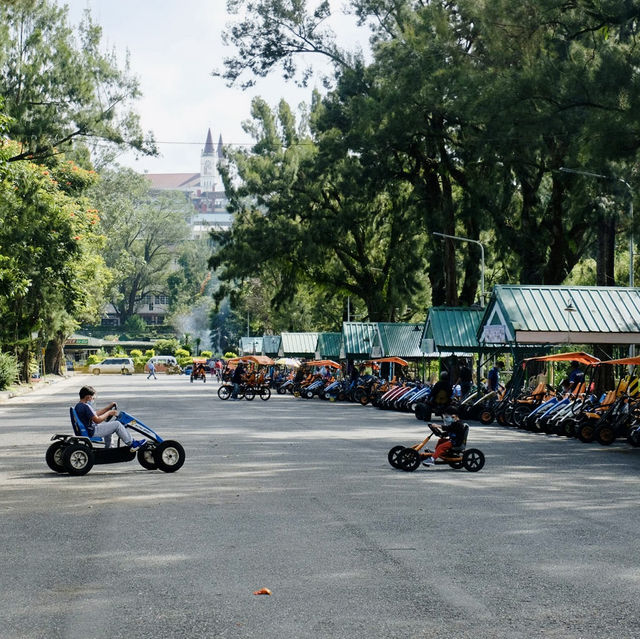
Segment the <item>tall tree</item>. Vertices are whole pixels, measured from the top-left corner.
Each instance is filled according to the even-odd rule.
[[[147,294],[168,294],[167,279],[174,270],[174,263],[182,249],[182,245],[189,237],[189,228],[186,219],[190,212],[190,206],[183,194],[167,193],[151,194],[149,179],[129,169],[117,168],[102,172],[98,183],[91,192],[90,196],[101,217],[101,227],[107,239],[104,255],[105,261],[114,274],[114,279],[110,294],[110,298],[122,325],[135,313],[138,305]]]
[[[0,97],[4,97],[6,112],[13,118],[8,134],[21,144],[9,161],[48,157],[58,149],[63,150],[77,138],[84,141],[103,140],[121,146],[133,147],[143,153],[152,154],[157,152],[151,134],[143,132],[132,104],[140,95],[138,80],[131,75],[127,58],[121,68],[115,53],[101,51],[101,28],[93,23],[88,10],[76,33],[68,23],[68,9],[50,0],[15,0],[0,3]]]

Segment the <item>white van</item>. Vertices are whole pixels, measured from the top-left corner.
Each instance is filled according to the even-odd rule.
[[[173,366],[177,366],[177,359],[173,356],[154,356],[147,361],[145,368],[148,372],[148,365],[150,362],[153,363],[157,372],[164,372],[169,367]]]

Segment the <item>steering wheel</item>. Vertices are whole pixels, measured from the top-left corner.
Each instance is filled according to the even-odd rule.
[[[114,415],[109,415],[106,419],[105,421],[107,422],[111,421],[114,417]],[[111,410],[117,410],[117,404],[114,403],[114,405]]]
[[[428,425],[432,432],[439,437],[442,437],[443,433],[440,429],[433,424],[429,423]]]

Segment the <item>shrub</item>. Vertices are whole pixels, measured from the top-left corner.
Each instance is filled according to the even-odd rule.
[[[177,349],[175,352],[175,357],[178,359],[184,358],[188,358],[190,363],[191,361],[190,354],[188,350],[184,349]]]
[[[212,357],[212,351],[204,350],[200,352],[200,355],[201,357],[209,359]]]
[[[193,363],[191,356],[184,356],[180,357],[177,357],[178,364],[183,368]]]
[[[132,349],[130,352],[130,356],[135,359],[138,358],[142,358],[143,356],[143,354],[141,350],[137,349]]]
[[[155,346],[155,352],[159,355],[171,355],[175,356],[176,352],[180,347],[179,343],[177,339],[161,339],[156,341]]]
[[[4,390],[18,380],[18,363],[15,357],[9,354],[0,352],[0,390]]]
[[[236,358],[237,356],[237,354],[233,352],[228,352],[224,354],[224,359],[229,359]]]
[[[155,356],[155,350],[153,349],[146,349],[144,355],[145,359],[149,359]]]

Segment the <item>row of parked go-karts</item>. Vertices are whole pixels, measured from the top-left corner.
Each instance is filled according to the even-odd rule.
[[[608,446],[621,438],[633,446],[640,447],[640,407],[639,380],[635,372],[640,363],[640,358],[627,358],[603,361],[584,353],[569,353],[565,354],[526,359],[516,372],[509,386],[500,400],[494,407],[496,421],[502,425],[550,435],[573,437],[585,443],[596,442]],[[585,367],[577,381],[566,388],[554,388],[543,380],[533,387],[524,383],[527,368],[536,362],[576,360]],[[621,373],[616,383],[615,371]]]

